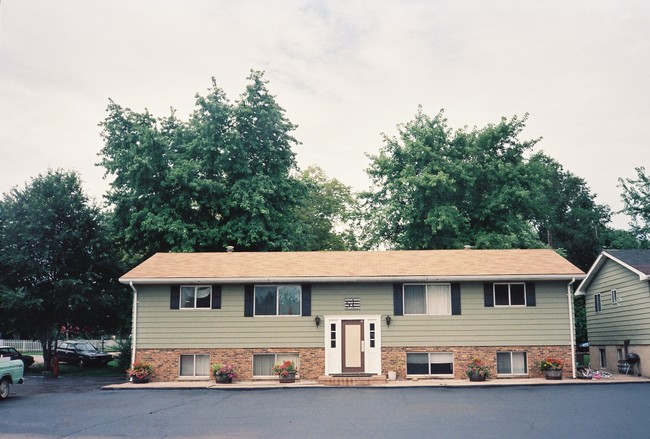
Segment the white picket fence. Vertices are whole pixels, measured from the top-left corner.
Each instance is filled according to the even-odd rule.
[[[22,352],[38,352],[42,351],[42,345],[40,341],[26,340],[0,339],[0,346],[10,346]],[[112,339],[107,339],[103,340],[85,340],[93,344],[97,349],[106,351],[107,350],[113,351],[117,349],[117,341]]]

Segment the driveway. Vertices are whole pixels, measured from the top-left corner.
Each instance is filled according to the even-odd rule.
[[[450,437],[458,438],[559,437],[585,438],[646,437],[650,423],[647,418],[650,407],[650,388],[647,383],[577,386],[547,386],[400,388],[307,388],[225,391],[213,389],[100,391],[101,379],[82,379],[74,385],[72,377],[62,384],[44,381],[15,387],[12,395],[0,405],[2,424],[0,436],[25,438],[66,437],[74,438],[151,437],[261,437],[280,438],[303,437],[359,437],[363,438]]]

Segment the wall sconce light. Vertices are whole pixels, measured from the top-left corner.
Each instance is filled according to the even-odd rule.
[[[316,316],[314,320],[317,328],[318,328],[321,322],[321,320],[320,316]]]
[[[387,327],[390,327],[391,321],[392,320],[390,315],[387,315],[385,320],[386,320]]]

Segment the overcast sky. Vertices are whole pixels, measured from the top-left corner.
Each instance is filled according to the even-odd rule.
[[[109,185],[96,165],[102,144],[98,123],[104,119],[109,98],[137,112],[148,109],[157,117],[167,116],[172,106],[184,120],[193,109],[195,93],[206,94],[213,76],[232,102],[244,91],[250,69],[265,70],[271,92],[298,129],[294,134],[302,144],[296,150],[299,167],[319,164],[328,174],[359,191],[368,187],[366,154],[376,154],[382,146],[381,132],[394,136],[397,124],[411,121],[419,104],[432,117],[443,107],[452,129],[497,123],[502,116],[530,114],[522,139],[544,138],[536,147],[560,162],[566,169],[585,179],[599,201],[617,210],[622,208],[617,178],[635,176],[634,167],[649,166],[648,153],[650,134],[650,1],[584,1],[435,1],[288,1],[125,1],[0,0],[0,194],[54,167],[80,172],[87,193],[99,201]],[[627,219],[619,215],[612,225],[627,229]]]

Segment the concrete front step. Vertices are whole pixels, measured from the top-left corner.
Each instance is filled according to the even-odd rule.
[[[375,384],[386,384],[386,377],[383,375],[366,375],[364,376],[320,376],[318,379],[318,384],[332,386],[371,386]]]

